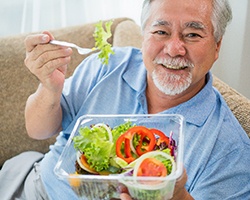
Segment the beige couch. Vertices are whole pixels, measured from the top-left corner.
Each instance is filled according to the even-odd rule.
[[[48,140],[40,141],[34,140],[28,137],[26,133],[24,121],[24,108],[27,97],[36,90],[38,83],[37,79],[28,71],[24,65],[25,51],[23,42],[26,35],[19,35],[10,37],[0,38],[0,77],[1,97],[0,136],[0,167],[5,160],[21,152],[29,150],[34,150],[42,152],[47,152],[50,144],[55,141],[55,137]],[[231,109],[249,135],[250,137],[250,101],[233,89],[215,77],[214,85],[221,91]],[[141,41],[140,28],[132,20],[125,18],[119,18],[114,20],[112,27],[112,31],[113,35],[109,42],[115,46],[133,46],[140,47]],[[94,47],[94,40],[92,36],[94,29],[94,23],[77,26],[64,28],[52,31],[56,39],[72,42],[84,47]],[[68,76],[72,73],[74,69],[84,57],[75,51],[69,68]]]

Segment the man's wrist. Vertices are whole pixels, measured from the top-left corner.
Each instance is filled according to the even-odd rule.
[[[182,194],[180,198],[179,196],[177,199],[188,200],[194,200],[194,199],[189,193],[185,188]]]
[[[188,192],[185,188],[181,191],[177,193],[179,194],[175,194],[173,198],[170,199],[172,200],[194,200],[194,199]]]

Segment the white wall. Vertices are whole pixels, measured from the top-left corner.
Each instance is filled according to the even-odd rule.
[[[38,31],[58,28],[61,27],[76,25],[91,22],[95,22],[101,20],[122,17],[128,17],[134,19],[139,25],[140,21],[140,12],[143,0],[8,0],[10,1],[0,0],[0,11],[1,15],[0,22],[0,36],[14,35],[20,33]]]
[[[249,0],[228,0],[231,4],[233,13],[233,19],[231,23],[227,28],[226,33],[224,37],[220,54],[219,58],[212,70],[214,74],[234,88],[241,93],[250,98],[250,4]]]

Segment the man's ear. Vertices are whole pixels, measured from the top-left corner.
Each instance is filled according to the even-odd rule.
[[[221,48],[222,38],[216,43],[216,49],[215,56],[215,60],[217,60],[219,56],[220,48]]]

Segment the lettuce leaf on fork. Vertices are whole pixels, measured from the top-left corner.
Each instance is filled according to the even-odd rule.
[[[109,60],[109,56],[110,54],[114,54],[114,51],[111,49],[112,45],[106,40],[112,36],[111,27],[113,23],[113,21],[111,20],[107,22],[106,22],[103,28],[103,22],[101,21],[95,25],[95,30],[93,35],[95,40],[95,48],[100,50],[98,57],[102,62],[102,63],[107,65]],[[105,26],[105,30],[104,28]]]

